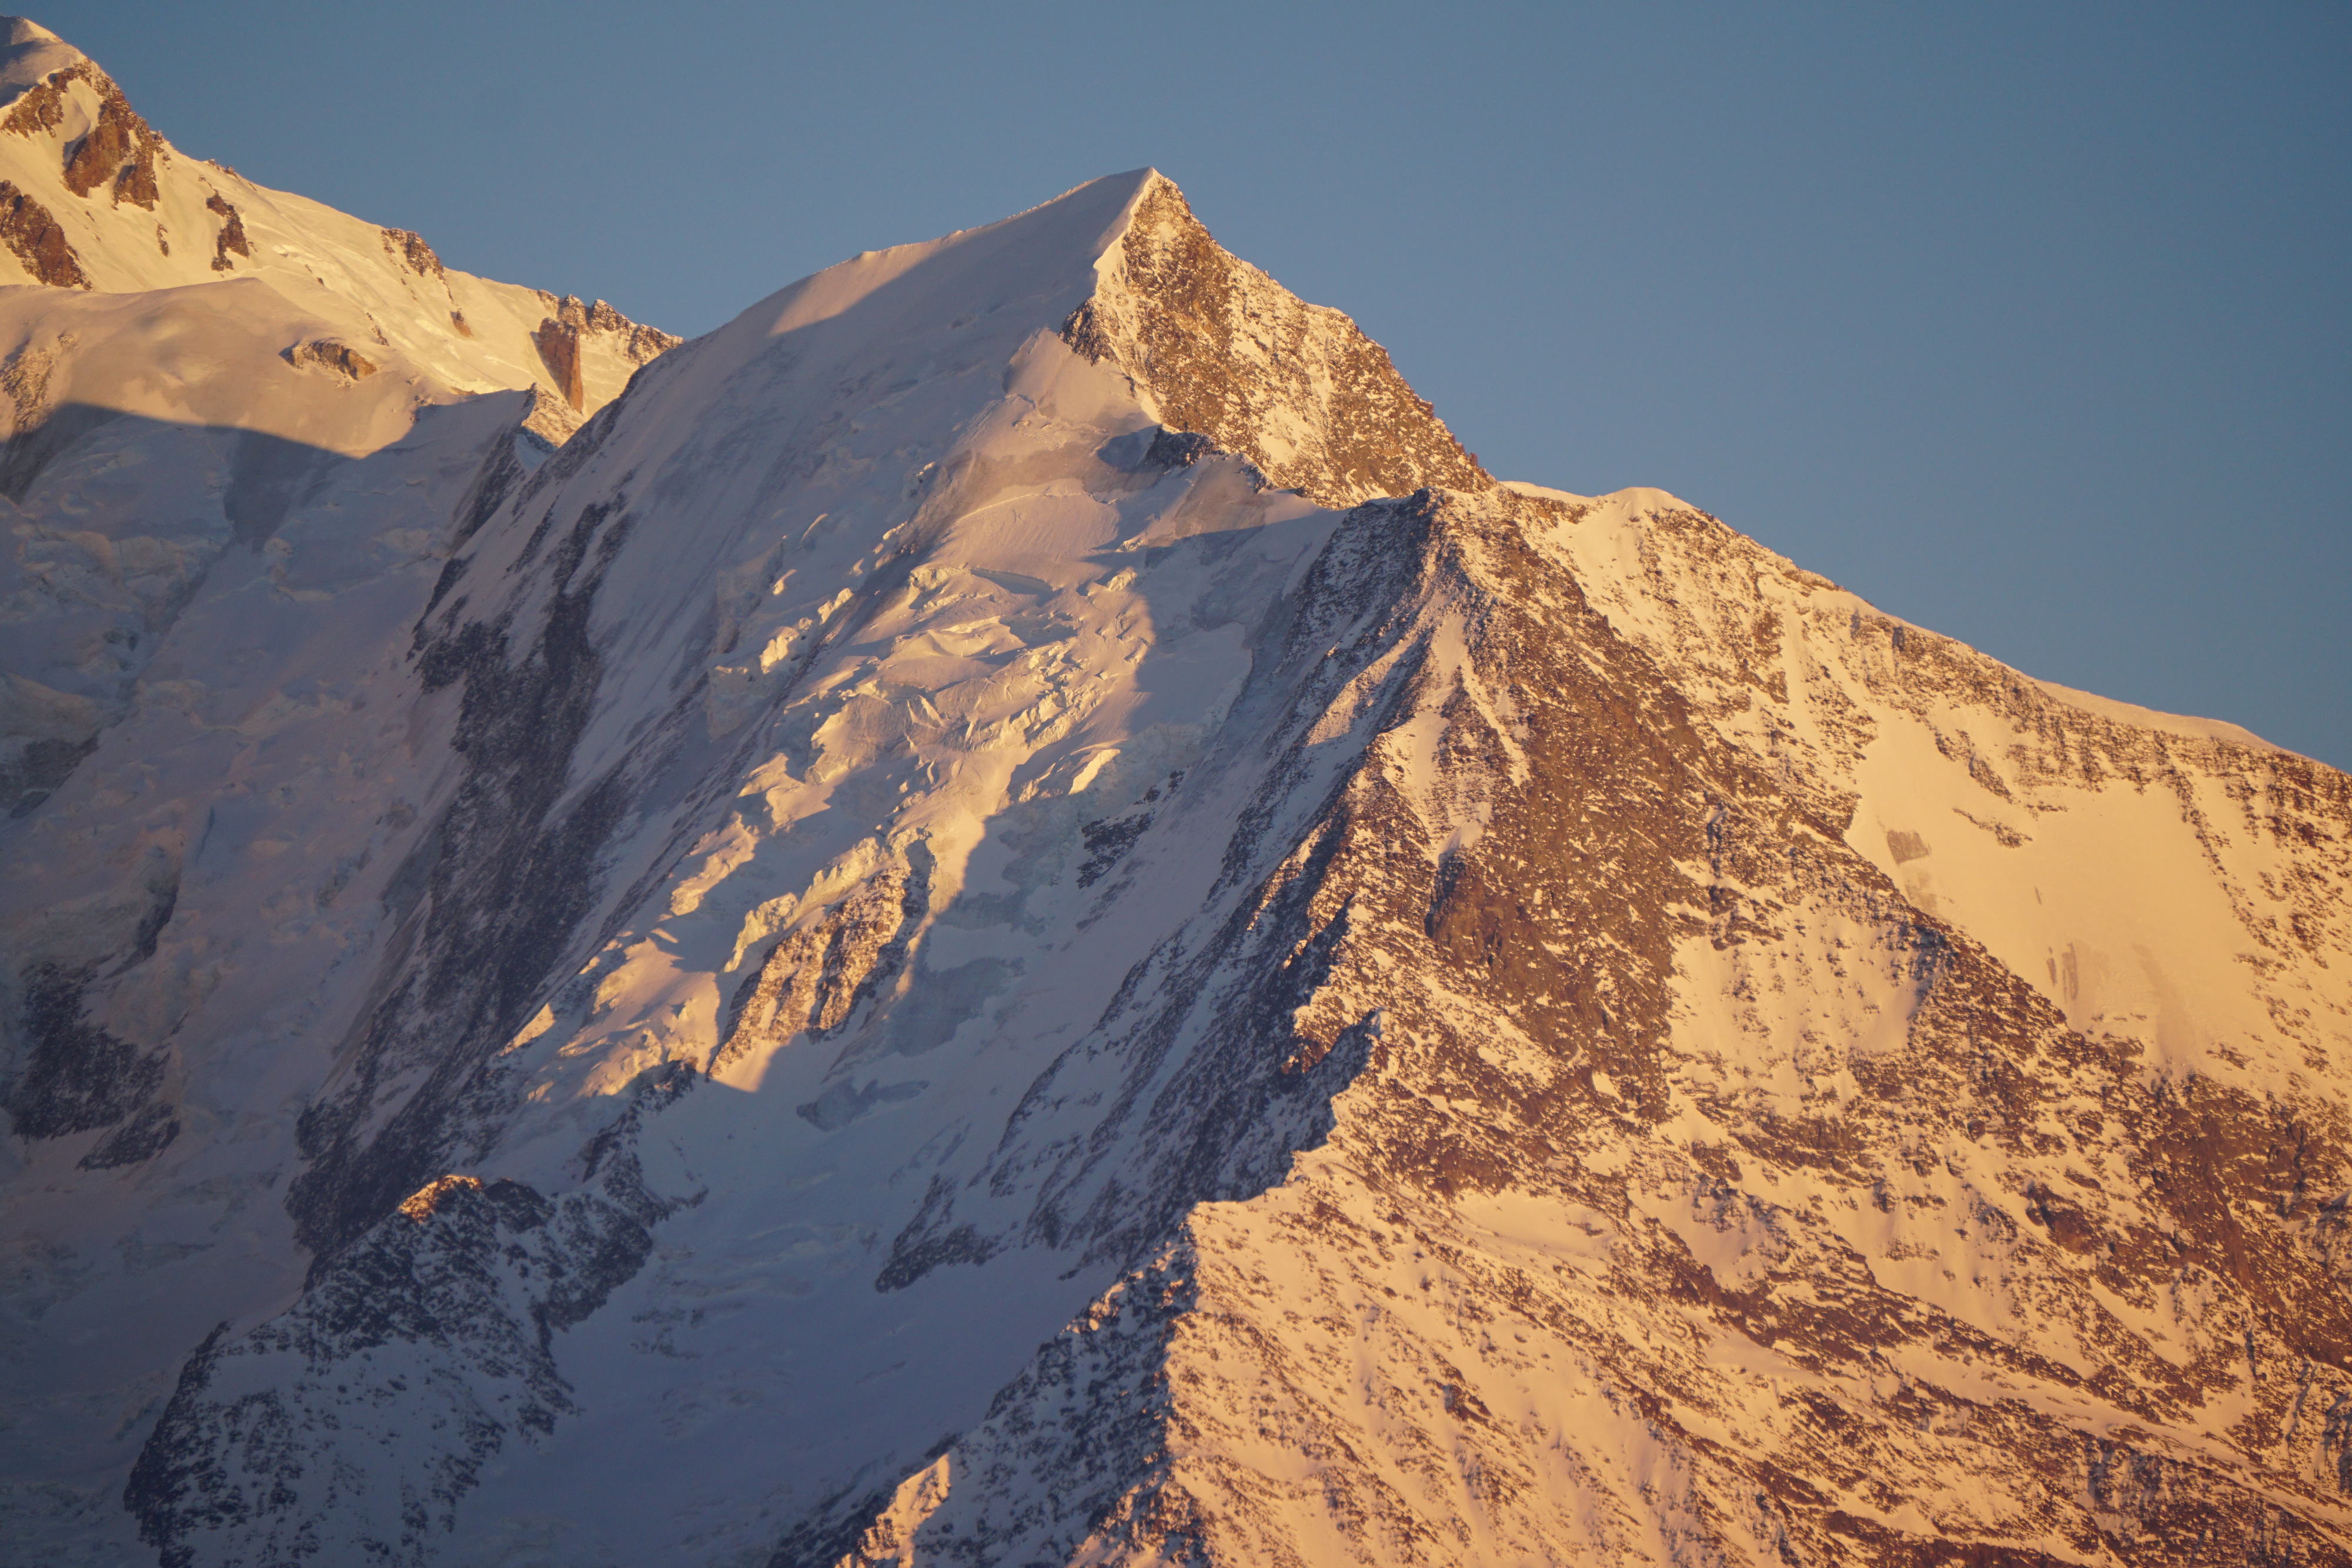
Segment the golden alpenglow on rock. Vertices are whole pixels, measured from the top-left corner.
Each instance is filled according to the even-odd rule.
[[[1491,477],[1355,324],[1226,254],[1159,172],[1105,177],[1000,223],[844,261],[683,344],[595,302],[469,277],[415,233],[347,217],[176,152],[92,61],[14,22],[0,120],[0,372],[12,539],[0,632],[0,1106],[7,1115],[0,1535],[39,1562],[741,1564],[2315,1563],[2352,1561],[2352,780],[2239,730],[2053,688],[1888,615],[1657,489],[1590,497]]]

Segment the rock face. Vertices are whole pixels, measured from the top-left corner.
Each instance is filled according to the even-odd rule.
[[[63,153],[62,179],[66,188],[79,197],[110,184],[116,203],[125,200],[152,212],[157,200],[156,169],[163,155],[163,141],[129,104],[116,84],[90,60],[79,59],[39,78],[19,95],[0,126],[0,133],[31,137],[62,130],[71,119],[84,121]],[[77,114],[72,87],[83,83],[96,100],[91,113]]]
[[[2342,1562],[2352,1558],[2352,779],[2232,729],[2063,693],[1889,617],[1659,491],[1584,498],[1487,476],[1364,336],[1216,248],[1171,183],[1147,170],[1091,183],[1004,223],[844,262],[677,348],[596,304],[538,299],[545,382],[412,412],[416,361],[259,310],[259,277],[148,298],[21,291],[9,469],[56,603],[7,667],[20,815],[0,831],[9,1155],[7,1533],[51,1557],[142,1551],[163,1562],[982,1563]],[[112,350],[170,330],[222,368],[198,436],[90,403]],[[558,448],[525,431],[604,355],[633,377]],[[392,230],[363,246],[420,290],[456,278]]]
[[[552,1204],[524,1185],[449,1175],[415,1192],[291,1311],[259,1333],[231,1340],[218,1331],[198,1349],[125,1487],[124,1500],[166,1563],[197,1560],[181,1542],[227,1533],[260,1561],[300,1561],[321,1553],[316,1519],[236,1484],[245,1476],[265,1473],[295,1489],[325,1466],[345,1475],[345,1522],[358,1513],[370,1553],[419,1561],[454,1531],[457,1508],[511,1431],[543,1434],[577,1408],[551,1355],[554,1334],[601,1308],[613,1287],[635,1273],[653,1247],[648,1228],[676,1207],[646,1191],[633,1156],[625,1155],[596,1171],[597,1186]],[[439,1448],[397,1489],[368,1487],[373,1435],[356,1430],[348,1449],[321,1448],[317,1435],[335,1429],[351,1354],[395,1364],[408,1420],[462,1438]],[[204,1397],[258,1363],[264,1392],[224,1402]],[[654,1086],[651,1102],[684,1091],[693,1081],[682,1073]]]
[[[36,282],[58,287],[89,288],[92,286],[64,231],[48,210],[12,183],[0,180],[0,239]]]
[[[375,374],[380,367],[349,345],[331,339],[317,339],[297,345],[285,351],[287,361],[299,367],[316,366],[352,381],[360,381]]]
[[[1062,335],[1080,353],[1126,371],[1146,403],[1169,429],[1202,434],[1224,449],[1251,454],[1268,478],[1328,506],[1346,506],[1371,497],[1405,495],[1425,485],[1480,490],[1493,482],[1395,371],[1386,353],[1340,312],[1300,302],[1256,268],[1219,248],[1172,183],[1162,182],[1147,193],[1110,261],[1104,285],[1071,315]]]
[[[542,320],[532,340],[558,391],[575,412],[585,410],[589,361],[598,358],[616,360],[634,369],[679,344],[679,339],[629,320],[600,298],[591,306],[572,296],[558,301],[551,296],[541,296],[554,312]]]
[[[387,227],[381,231],[385,252],[403,262],[421,278],[429,277],[446,282],[446,275],[444,266],[429,244],[415,232]]]
[[[551,317],[543,320],[534,336],[534,344],[558,391],[575,412],[581,408],[584,398],[579,325]]]
[[[1359,507],[1328,550],[1403,554],[1410,588],[1314,636],[1402,694],[1364,686],[1338,716],[1297,650],[1290,732],[1305,743],[1350,717],[1371,742],[1315,822],[1295,893],[1313,912],[1277,939],[1324,950],[1312,989],[1282,997],[1293,1038],[1258,1036],[1266,1057],[1306,1062],[1380,1020],[1322,1145],[1249,1201],[1202,1204],[1001,1393],[983,1423],[901,1484],[842,1562],[1631,1560],[1679,1551],[1718,1561],[1937,1561],[1972,1548],[1994,1561],[2341,1561],[2347,1303],[2339,1262],[2347,1123],[2323,1082],[2340,1035],[2282,1028],[2264,1053],[2148,1071],[2164,1049],[2063,988],[2037,988],[1970,933],[1977,898],[1938,915],[1844,840],[1882,831],[1854,737],[1807,722],[1825,712],[2003,734],[2000,760],[1953,760],[1954,824],[2002,860],[2116,790],[2151,803],[2185,881],[2207,847],[2241,873],[2294,845],[2326,843],[2326,915],[2283,885],[2240,903],[2239,942],[2289,989],[2246,988],[2277,1019],[2341,947],[2347,780],[2312,763],[2219,740],[2168,740],[2079,712],[1966,650],[1883,622],[1694,511],[1524,498],[1507,492]],[[1037,1206],[998,1225],[1116,1236],[1113,1207],[1055,1201],[1091,1108],[1013,1134],[961,1194],[1018,1191],[1005,1173],[1054,1169]],[[1150,1104],[1161,1154],[1097,1189],[1217,1197],[1170,1093]],[[1208,975],[1178,970],[1105,1019],[1114,1055],[1140,1066],[1155,1023],[1223,991]],[[1763,634],[1706,650],[1622,632],[1673,604]],[[1583,546],[1633,543],[1657,576],[1606,585],[1574,570]],[[1738,744],[1758,719],[1785,736],[1773,750]],[[983,1224],[952,1260],[990,1249]]]
[[[250,257],[252,254],[240,214],[235,207],[215,193],[206,198],[206,208],[223,220],[215,240],[212,267],[216,272],[229,272],[235,266],[232,256]]]

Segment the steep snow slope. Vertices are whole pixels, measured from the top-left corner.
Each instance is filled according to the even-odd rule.
[[[2343,1560],[2347,1534],[2344,915],[2352,794],[2343,775],[2231,736],[2091,710],[1858,602],[1657,491],[1591,499],[1493,483],[1356,329],[1218,251],[1171,183],[1148,172],[1100,181],[1004,223],[845,262],[656,361],[552,457],[460,429],[488,400],[436,409],[204,579],[127,722],[6,833],[14,1087],[12,1454],[17,1538],[100,1551],[116,1491],[164,1562],[865,1563]],[[445,519],[387,559],[388,477]]]
[[[422,411],[499,389],[529,389],[527,401],[496,404],[545,440],[502,461],[532,463],[673,340],[593,307],[446,272],[416,236],[380,230],[314,204],[248,188],[247,216],[217,211],[235,177],[180,155],[151,130],[97,65],[31,22],[0,17],[0,195],[9,267],[35,281],[0,288],[0,385],[7,443],[0,471],[12,538],[0,572],[0,802],[28,810],[132,704],[141,674],[178,612],[233,541],[260,548],[287,512],[342,464],[396,447]],[[408,514],[404,531],[421,540],[448,526],[447,507]],[[237,243],[172,248],[175,221]],[[378,489],[426,486],[425,472],[378,468]],[[472,433],[485,453],[504,436],[487,427]]]
[[[9,537],[0,565],[0,885],[5,1027],[0,1098],[10,1117],[6,1242],[0,1244],[0,1540],[44,1562],[70,1543],[142,1555],[113,1494],[188,1343],[221,1319],[292,1299],[304,1266],[277,1196],[315,1062],[280,1044],[308,1034],[341,967],[368,951],[376,915],[336,900],[371,862],[370,833],[398,832],[420,771],[392,760],[408,719],[369,706],[382,672],[402,668],[416,615],[451,550],[582,417],[562,396],[566,365],[591,411],[669,340],[610,312],[445,272],[422,242],[237,182],[163,143],[94,64],[35,25],[8,18],[0,59],[0,269],[29,281],[0,289],[0,508]],[[112,1174],[65,1184],[26,1171],[62,1138],[68,1169]],[[171,1186],[149,1191],[150,1162],[168,1149],[178,1161]],[[323,856],[320,883],[291,894],[286,873]],[[204,1044],[157,1049],[187,1030]],[[85,788],[56,793],[87,766]]]
[[[0,17],[0,282],[118,292],[151,291],[228,278],[259,278],[298,310],[324,323],[370,364],[394,352],[455,392],[534,387],[545,394],[534,409],[534,428],[556,442],[617,393],[635,369],[678,340],[630,321],[600,301],[590,304],[449,270],[417,234],[370,225],[310,200],[255,185],[226,167],[181,154],[135,111],[103,68],[35,23]]]
[[[531,1539],[541,1515],[639,1552],[708,1534],[759,1551],[832,1490],[877,1488],[985,1398],[1087,1294],[1058,1253],[1007,1259],[980,1301],[956,1280],[902,1293],[887,1318],[873,1312],[877,1249],[988,1111],[1042,1071],[1215,873],[1203,858],[1140,890],[1116,867],[1143,821],[1122,809],[1170,798],[1232,709],[1267,618],[1336,516],[1149,420],[1124,376],[1074,353],[1057,331],[1085,300],[1116,293],[1131,206],[1173,189],[1145,174],[1097,183],[1006,225],[863,257],[794,287],[660,363],[535,477],[453,563],[425,629],[415,681],[448,692],[468,774],[419,837],[433,856],[424,924],[304,1120],[310,1166],[289,1194],[306,1241],[338,1257],[289,1320],[218,1348],[151,1450],[135,1490],[158,1533],[177,1540],[214,1492],[197,1453],[251,1452],[249,1416],[334,1448],[336,1527],[406,1551],[403,1483],[465,1502],[492,1539]],[[399,1376],[464,1413],[428,1437],[404,1413],[373,1428],[341,1408],[350,1355],[383,1330],[342,1320],[369,1293],[384,1312],[478,1328],[403,1354]],[[553,1231],[555,1250],[482,1285],[464,1314],[380,1301],[414,1251]],[[237,1527],[284,1547],[331,1505],[298,1478],[279,1505]],[[697,1477],[669,1519],[634,1505],[625,1480],[650,1462]],[[560,1384],[516,1353],[549,1318],[569,1326]],[[267,1407],[211,1399],[262,1363],[287,1368]],[[412,1217],[383,1218],[455,1165],[479,1166],[492,1185],[444,1186]],[[1346,394],[1402,384],[1361,353]],[[409,1450],[400,1468],[371,1474],[393,1429]],[[1318,334],[1362,341],[1336,316]]]

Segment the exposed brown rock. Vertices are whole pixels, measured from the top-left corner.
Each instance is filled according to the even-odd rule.
[[[558,298],[542,290],[539,296],[551,312],[533,332],[533,341],[562,392],[575,410],[585,410],[586,394],[581,358],[583,336],[593,331],[616,339],[612,347],[631,362],[641,365],[683,342],[683,339],[631,320],[601,298],[589,304],[575,297]]]
[[[461,338],[471,339],[475,334],[460,310],[453,309],[449,314],[452,328]]]
[[[158,198],[157,169],[165,153],[163,140],[130,105],[117,85],[92,62],[84,61],[53,74],[21,95],[0,129],[28,136],[53,131],[63,123],[65,105],[72,82],[87,82],[100,99],[92,128],[64,152],[63,178],[68,192],[85,197],[109,180],[114,181],[114,199],[152,210]]]
[[[142,156],[123,164],[117,174],[114,198],[117,205],[125,201],[152,211],[161,195],[154,160]]]
[[[51,286],[89,289],[93,286],[60,225],[46,208],[10,182],[0,181],[0,242],[5,242],[37,281]]]
[[[307,341],[284,350],[284,357],[297,368],[314,366],[339,373],[355,382],[375,374],[380,367],[345,344],[330,338]]]
[[[68,151],[63,170],[64,183],[70,193],[84,196],[111,177],[130,153],[129,140],[120,121],[102,117],[88,134]]]
[[[532,340],[562,394],[575,411],[584,408],[585,393],[580,354],[581,326],[556,317],[546,318],[533,334]]]
[[[896,974],[905,959],[907,938],[928,907],[926,884],[894,864],[880,871],[810,925],[776,941],[757,968],[741,983],[730,1006],[722,1045],[713,1059],[713,1069],[757,1047],[772,1048],[803,1031],[819,1037],[839,1027],[856,1008]]]
[[[22,92],[4,120],[0,120],[0,131],[27,136],[52,131],[63,123],[68,87],[74,80],[89,80],[100,74],[93,62],[84,61],[52,74]]]
[[[419,275],[446,281],[444,266],[431,246],[417,233],[386,226],[381,231],[383,245],[387,253]]]
[[[480,1191],[484,1185],[478,1178],[463,1175],[452,1174],[441,1177],[427,1185],[400,1205],[398,1211],[416,1224],[425,1224],[454,1200]]]
[[[551,447],[563,445],[582,426],[584,422],[581,413],[561,397],[541,385],[534,384],[529,391],[530,404],[520,423],[523,429],[541,439]]]
[[[585,309],[583,321],[587,329],[617,335],[621,340],[616,346],[624,357],[640,365],[681,344],[683,339],[630,319],[602,299],[597,299]],[[566,299],[567,308],[578,305],[577,299]]]
[[[28,342],[11,354],[0,368],[0,391],[5,391],[12,404],[11,437],[25,434],[38,427],[51,412],[47,385],[58,360],[57,350]],[[60,338],[60,347],[70,348],[75,340],[71,332]]]
[[[232,254],[251,257],[249,244],[239,212],[216,193],[207,198],[206,207],[225,219],[216,241],[216,249],[212,269],[225,272],[233,269]]]
[[[2052,1240],[2072,1252],[2085,1253],[2101,1249],[2104,1244],[2096,1228],[2079,1205],[2046,1185],[2036,1183],[2027,1187],[2028,1216],[2048,1231]]]
[[[1476,491],[1494,482],[1396,371],[1385,351],[1338,310],[1303,304],[1262,272],[1220,248],[1172,183],[1160,178],[1139,202],[1122,243],[1123,276],[1071,315],[1062,335],[1079,353],[1118,365],[1148,393],[1169,427],[1208,434],[1219,447],[1246,456],[1279,487],[1295,487],[1325,505],[1349,505],[1378,496],[1403,496],[1429,485]],[[1304,433],[1276,413],[1310,421]]]

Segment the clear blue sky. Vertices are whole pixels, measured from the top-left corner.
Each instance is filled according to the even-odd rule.
[[[73,4],[37,16],[105,63],[166,136],[257,179],[425,235],[453,266],[613,303],[689,335],[845,255],[993,220],[1099,174],[1150,163],[1177,179],[1218,238],[1305,297],[1352,313],[1496,473],[1586,492],[1663,486],[1899,615],[1964,639],[2032,674],[2151,706],[2224,717],[2344,768],[2352,755],[2352,5],[1903,7],[565,5]]]

